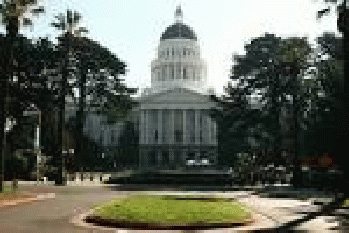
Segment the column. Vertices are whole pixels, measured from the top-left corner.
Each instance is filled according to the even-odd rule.
[[[196,81],[196,74],[197,76],[196,71],[196,65],[193,65],[193,80]]]
[[[158,112],[158,144],[162,144],[163,143],[162,141],[163,137],[162,124],[162,113],[163,113],[162,109],[157,110]]]
[[[214,140],[213,141],[216,146],[218,144],[217,139],[217,125],[215,121],[212,122],[213,126],[213,138]]]
[[[144,110],[145,126],[145,133],[144,144],[149,144],[149,131],[148,133],[149,129],[149,110]]]
[[[195,109],[195,145],[200,145],[200,111],[199,109]]]
[[[207,116],[208,128],[208,139],[207,141],[209,145],[213,144],[212,137],[212,124],[211,117],[209,116]]]
[[[144,144],[145,127],[145,115],[144,110],[141,110],[141,114],[140,125],[141,123],[140,132],[140,144]]]
[[[175,121],[174,117],[174,113],[175,114],[173,109],[171,110],[170,111],[170,117],[171,115],[170,119],[171,117],[170,122],[171,122],[170,127],[171,128],[170,131],[170,145],[174,145],[174,119]]]
[[[182,68],[182,64],[183,63],[179,62],[179,79],[182,80],[183,80],[183,75]]]
[[[183,145],[185,145],[189,144],[187,140],[188,136],[187,130],[186,125],[187,127],[187,122],[186,118],[187,112],[186,110],[182,110],[183,114]]]
[[[171,79],[170,74],[170,66],[168,61],[167,63],[167,72],[166,79],[167,81]]]

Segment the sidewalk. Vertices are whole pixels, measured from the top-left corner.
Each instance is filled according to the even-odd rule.
[[[8,199],[0,200],[0,208],[4,207],[8,207],[15,206],[22,204],[29,203],[36,201],[41,201],[47,199],[54,199],[55,197],[55,193],[49,193],[39,194],[27,193],[29,194],[24,193],[22,197],[12,199]]]
[[[238,198],[239,201],[245,203],[257,213],[267,218],[268,221],[255,224],[254,228],[267,228],[271,225],[275,227],[287,222],[301,218],[301,217],[305,215],[301,212],[313,211],[317,210],[318,206],[313,205],[311,200],[307,200],[285,199],[280,199],[264,198],[257,195],[251,195],[248,197]],[[308,222],[302,224],[295,230],[305,230],[308,232],[336,232],[330,228],[338,226],[338,222],[336,221],[335,217],[331,216],[320,216]]]

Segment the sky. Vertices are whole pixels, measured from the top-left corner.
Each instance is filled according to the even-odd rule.
[[[321,0],[187,0],[55,0],[39,0],[39,5],[45,6],[45,14],[35,18],[33,27],[22,29],[22,33],[31,38],[48,37],[53,40],[58,34],[50,25],[56,15],[70,9],[80,12],[82,16],[82,26],[86,26],[89,31],[87,36],[99,42],[104,46],[108,48],[127,64],[127,74],[123,77],[128,86],[141,88],[150,87],[150,63],[156,56],[157,47],[159,43],[161,35],[167,27],[174,23],[174,12],[177,5],[181,4],[183,13],[184,23],[192,27],[198,37],[201,48],[202,57],[208,64],[208,84],[215,88],[217,93],[223,93],[223,87],[227,84],[233,63],[232,58],[233,54],[244,54],[244,45],[253,38],[261,36],[266,32],[275,34],[284,38],[293,36],[306,37],[313,43],[315,38],[325,31],[336,31],[336,16],[334,11],[320,21],[316,21],[316,12],[326,6]]]

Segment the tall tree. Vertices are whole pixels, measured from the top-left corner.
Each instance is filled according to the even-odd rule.
[[[251,157],[257,149],[260,153],[255,165],[258,171],[260,165],[265,166],[270,163],[275,163],[290,167],[292,161],[290,153],[286,158],[281,156],[280,150],[291,149],[294,155],[296,153],[295,148],[289,148],[289,145],[282,145],[283,139],[280,134],[282,128],[280,122],[281,120],[285,121],[285,117],[281,113],[286,111],[287,118],[293,119],[294,128],[298,128],[302,121],[299,120],[300,112],[305,111],[300,107],[304,105],[300,97],[299,87],[303,76],[310,66],[309,61],[309,56],[312,50],[306,38],[290,38],[282,39],[271,34],[264,34],[266,35],[254,39],[245,46],[246,54],[233,56],[235,63],[232,69],[231,81],[223,98],[215,98],[219,102],[218,117],[218,121],[222,127],[220,133],[222,135],[221,143],[226,144],[227,151],[235,153],[240,152],[249,152]],[[223,151],[222,154],[230,158],[235,158],[228,153]],[[287,130],[288,134],[296,130],[291,128]],[[297,140],[295,133],[292,139]],[[274,153],[265,153],[269,150]],[[234,138],[239,139],[234,143]],[[240,147],[244,144],[244,148]]]
[[[69,90],[73,88],[78,88],[79,92],[77,99],[78,106],[73,123],[76,134],[76,147],[75,153],[78,157],[82,157],[86,141],[81,135],[83,135],[83,126],[85,119],[85,112],[88,111],[98,114],[106,115],[107,119],[106,123],[114,123],[126,117],[129,112],[132,108],[134,103],[129,96],[135,91],[126,87],[125,83],[120,79],[120,75],[125,74],[126,66],[122,61],[107,48],[100,45],[99,42],[94,41],[82,35],[81,32],[86,32],[86,29],[78,26],[81,19],[81,14],[74,12],[68,10],[66,14],[57,16],[57,22],[52,24],[63,32],[60,37],[61,44],[60,45],[63,49],[65,54],[69,53],[69,56],[65,55],[67,60],[70,57],[74,57],[75,63],[70,65],[74,68],[75,80],[72,81]]]
[[[328,8],[318,11],[317,18],[320,19],[325,15],[331,12],[332,4],[336,5],[337,17],[337,30],[342,33],[343,41],[343,54],[344,76],[339,75],[337,78],[344,77],[340,85],[343,87],[337,90],[335,97],[335,104],[336,140],[335,153],[336,164],[343,173],[341,183],[337,188],[338,191],[335,200],[327,205],[322,206],[319,211],[313,212],[306,215],[302,218],[288,223],[281,227],[280,230],[284,230],[289,229],[302,223],[310,220],[325,213],[331,213],[335,209],[341,206],[344,201],[348,198],[348,192],[347,188],[349,180],[348,178],[349,172],[346,166],[348,159],[347,152],[349,149],[349,79],[349,11],[346,0],[325,0],[323,1],[329,3]]]
[[[18,58],[19,54],[14,53],[13,48],[16,42],[19,35],[19,31],[22,20],[23,25],[29,25],[32,23],[31,18],[25,17],[25,13],[29,11],[34,14],[38,13],[43,12],[43,7],[37,7],[37,0],[4,0],[0,5],[1,23],[5,25],[6,29],[6,36],[4,41],[4,45],[3,55],[9,55],[9,59],[2,59],[1,70],[1,86],[2,90],[0,99],[1,113],[0,115],[2,151],[2,175],[0,179],[0,183],[1,187],[4,176],[4,170],[3,172],[5,155],[8,151],[7,147],[5,123],[7,119],[10,119],[9,104],[10,106],[10,95],[9,91],[10,87],[10,81],[14,78],[13,74],[16,70],[18,65]]]
[[[73,47],[77,37],[81,36],[83,32],[86,32],[86,29],[80,26],[81,15],[77,12],[69,10],[67,10],[66,14],[60,14],[54,18],[57,20],[51,25],[61,31],[61,35],[59,37],[59,49],[61,53],[62,64],[61,69],[61,81],[59,97],[60,101],[59,128],[59,139],[61,147],[60,152],[56,157],[57,163],[62,165],[60,169],[62,176],[57,176],[57,183],[64,183],[65,181],[63,177],[65,170],[64,172],[65,161],[63,165],[62,160],[64,161],[68,150],[67,145],[65,134],[66,107],[67,95],[73,96],[72,88],[69,84],[69,79],[72,79],[71,75],[73,72],[74,67],[72,63],[74,56]]]

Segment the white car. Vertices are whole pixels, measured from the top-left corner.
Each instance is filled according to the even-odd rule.
[[[210,163],[208,159],[203,159],[198,161],[194,160],[187,160],[187,166],[201,166],[199,165],[204,166],[210,165]]]

